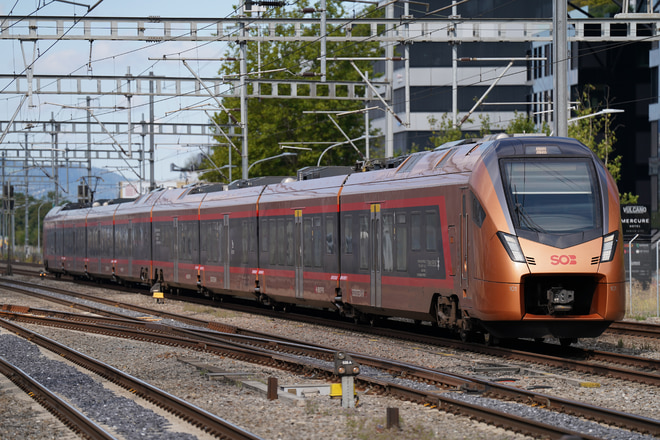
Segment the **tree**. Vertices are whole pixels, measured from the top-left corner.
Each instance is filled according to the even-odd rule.
[[[510,121],[508,125],[505,130],[506,134],[527,133],[538,133],[539,129],[532,118],[523,113],[519,113],[516,111],[514,111],[514,119]],[[550,135],[550,128],[545,120],[540,128],[540,132]]]
[[[568,129],[568,136],[578,140],[587,146],[601,159],[616,182],[620,180],[620,174],[622,155],[613,156],[614,148],[617,139],[612,125],[613,121],[612,115],[608,113],[598,116],[584,117],[602,111],[602,103],[592,103],[591,92],[595,87],[591,85],[585,85],[574,112],[576,118],[580,118],[569,124]],[[639,196],[631,193],[624,193],[619,195],[622,203],[637,203]]]
[[[431,141],[435,147],[442,145],[446,143],[462,139],[463,134],[459,127],[454,126],[453,121],[447,113],[446,113],[441,116],[440,122],[435,117],[429,116],[428,121],[432,131]]]
[[[331,144],[347,140],[329,118],[333,117],[349,138],[354,139],[364,136],[364,115],[357,113],[341,116],[327,112],[338,111],[342,112],[358,110],[365,106],[361,101],[276,98],[250,98],[248,102],[248,154],[250,163],[282,153],[280,145],[290,142],[316,142],[305,146],[313,150],[296,150],[297,155],[294,159],[288,158],[262,162],[250,170],[250,177],[264,175],[295,175],[295,169],[316,164],[321,152]],[[257,42],[248,42],[248,72],[286,70],[261,74],[262,79],[290,80],[298,76],[318,74],[320,70],[320,44],[316,42],[262,42],[257,52]],[[359,44],[340,42],[327,42],[327,57],[374,57],[382,54],[378,42],[367,41]],[[347,143],[332,149],[323,156],[323,165],[352,165],[361,156]],[[361,77],[348,61],[335,62],[327,61],[327,79],[335,81],[362,81]],[[224,76],[239,74],[240,69],[239,59],[239,47],[235,43],[227,52],[227,58],[238,60],[224,62],[219,73]],[[311,6],[309,0],[296,2],[295,9],[277,8],[266,11],[268,15],[289,18],[302,18],[302,8]],[[206,169],[221,167],[229,163],[229,147],[223,145],[214,148],[212,156],[215,167],[208,163],[201,165]],[[347,15],[339,0],[327,0],[327,17],[339,17]],[[215,113],[214,120],[219,124],[225,124],[240,119],[240,111],[232,111],[231,117],[225,112]],[[373,63],[369,61],[355,61],[357,66],[373,79]],[[228,109],[240,109],[239,98],[223,98],[223,105]],[[277,34],[293,35],[296,30],[292,25],[281,24],[276,30]],[[206,180],[219,181],[225,179],[216,171],[210,171],[203,175]],[[382,13],[376,7],[370,6],[363,11],[363,15],[372,17]],[[302,35],[318,35],[319,24],[315,24],[311,29],[302,29]],[[352,29],[353,35],[368,35],[369,30],[356,25]],[[240,154],[232,151],[232,165],[240,164]],[[338,34],[342,29],[328,29],[328,35]],[[233,142],[240,151],[241,140],[235,137]],[[217,142],[226,144],[226,138],[216,135]],[[289,92],[286,86],[280,85],[279,90],[282,94]],[[249,85],[250,92],[256,87],[254,83]]]

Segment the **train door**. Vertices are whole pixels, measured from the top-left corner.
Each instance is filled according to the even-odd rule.
[[[129,219],[128,224],[128,232],[127,230],[128,237],[126,249],[128,260],[128,271],[126,275],[133,276],[132,264],[133,256],[133,252],[134,246],[132,245],[133,241],[133,236],[132,219]]]
[[[467,207],[467,188],[462,188],[461,200],[460,229],[460,264],[461,284],[461,288],[463,291],[463,296],[466,297],[469,284],[469,227]]]
[[[221,234],[221,249],[223,261],[224,283],[224,289],[230,289],[230,247],[231,243],[229,239],[229,214],[224,214],[222,227]]]
[[[303,298],[303,281],[304,277],[303,262],[303,229],[302,210],[298,209],[295,211],[294,232],[293,230],[294,239],[294,270],[295,276],[295,297],[299,299]]]
[[[95,232],[96,236],[95,247],[95,256],[97,265],[96,270],[98,274],[102,273],[103,266],[102,259],[102,251],[101,253],[102,245],[102,229],[101,222],[97,222],[97,227]]]
[[[63,243],[64,229],[61,222],[56,222],[54,229],[55,229],[55,252],[54,256],[56,259],[56,268],[62,268],[64,263],[62,259],[64,255]],[[3,240],[5,246],[8,246],[8,240]],[[10,218],[9,216],[5,216],[5,222]],[[5,227],[5,231],[8,230],[5,223]]]
[[[371,292],[370,299],[370,305],[374,307],[381,307],[381,290],[382,272],[381,251],[380,247],[381,239],[381,217],[380,204],[371,204],[370,229],[369,238],[371,238],[370,243],[371,258],[370,277]]]
[[[180,233],[178,225],[178,218],[174,216],[173,221],[173,235],[174,233],[173,242],[174,247],[173,258],[173,282],[177,283],[179,274],[178,272],[179,252],[179,247]]]

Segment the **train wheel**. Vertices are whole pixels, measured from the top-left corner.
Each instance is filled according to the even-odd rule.
[[[483,337],[485,345],[490,346],[495,346],[499,345],[500,341],[500,339],[487,332],[485,332],[484,334],[483,332]]]
[[[560,345],[563,347],[568,347],[572,344],[577,342],[577,338],[559,338]]]
[[[469,338],[469,333],[467,330],[463,329],[462,328],[459,332],[459,337],[462,342],[468,342]]]

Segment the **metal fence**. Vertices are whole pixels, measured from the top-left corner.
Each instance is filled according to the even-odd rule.
[[[637,318],[660,317],[660,282],[659,257],[660,236],[648,237],[635,236],[624,238],[624,248],[626,272],[626,317]]]

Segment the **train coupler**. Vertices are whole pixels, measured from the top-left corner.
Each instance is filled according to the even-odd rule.
[[[548,311],[550,315],[557,313],[564,313],[569,312],[573,309],[573,305],[575,297],[575,292],[572,290],[568,290],[561,287],[553,287],[547,290],[548,307]]]

